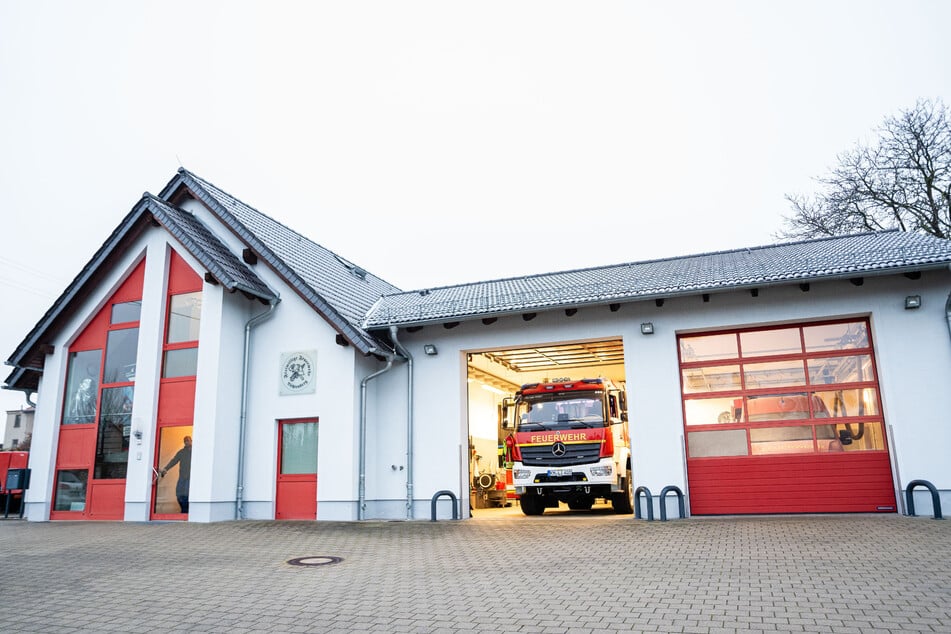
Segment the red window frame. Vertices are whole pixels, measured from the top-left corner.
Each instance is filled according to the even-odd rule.
[[[745,456],[728,456],[733,459],[765,457],[769,455],[795,455],[791,454],[754,454],[751,430],[768,428],[812,426],[813,454],[820,453],[816,431],[816,425],[871,423],[880,424],[884,440],[882,449],[866,449],[863,453],[887,453],[887,439],[870,320],[866,317],[754,327],[726,329],[678,334],[677,343],[681,388],[681,401],[688,460],[722,460],[725,456],[704,456],[694,457],[690,455],[689,436],[690,432],[721,430],[746,430],[747,452]],[[804,418],[749,421],[749,397],[789,395],[834,390],[861,390],[869,388],[875,392],[876,414],[868,415],[816,418],[813,398],[806,398],[809,408],[808,416]],[[808,360],[863,355],[869,356],[874,379],[869,380],[827,384],[811,383]],[[812,352],[807,351],[804,330],[811,327],[861,322],[864,326],[868,345],[860,348],[842,348]],[[747,388],[745,365],[785,361],[799,361],[803,364],[804,382],[800,385],[788,385],[779,387]],[[798,328],[800,350],[796,353],[786,353],[770,355],[744,356],[741,335],[746,333],[772,331]],[[742,420],[737,422],[688,425],[687,402],[695,400],[704,400],[712,398],[742,400]],[[684,371],[696,368],[739,366],[740,389],[687,393],[684,381]],[[684,361],[681,340],[694,336],[735,335],[737,356],[713,360]]]

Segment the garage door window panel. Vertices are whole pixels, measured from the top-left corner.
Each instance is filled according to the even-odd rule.
[[[746,389],[750,390],[757,389],[773,389],[778,387],[795,386],[801,386],[806,384],[806,376],[803,360],[791,360],[761,363],[748,363],[743,365],[743,376]]]
[[[691,426],[734,424],[743,421],[743,415],[742,398],[722,397],[720,398],[692,399],[684,402],[686,425]]]
[[[749,455],[749,447],[746,429],[732,429],[728,430],[706,431],[694,431],[687,434],[688,451],[691,458],[745,456]]]
[[[822,357],[807,360],[809,379],[810,384],[837,384],[875,381],[876,378],[871,356],[867,354],[859,355]]]
[[[705,366],[686,369],[682,371],[683,387],[685,394],[696,394],[714,392],[737,391],[742,388],[740,366],[736,364],[731,365]]]
[[[834,438],[825,444],[825,449],[820,445],[820,451],[839,452],[848,452],[884,451],[886,448],[882,422],[877,421],[872,422],[840,423],[828,426]]]
[[[743,358],[797,354],[802,352],[802,342],[799,328],[777,329],[752,331],[740,333],[740,346]]]
[[[843,322],[845,323],[826,324],[814,326],[807,326],[803,328],[803,334],[806,352],[816,352],[852,349],[866,349],[870,347],[870,343],[866,324],[862,322]]]
[[[724,334],[705,335],[684,337],[680,339],[680,353],[682,362],[705,362],[726,359],[733,359],[739,356],[738,351],[737,335],[734,333]]]
[[[799,426],[790,426],[755,428],[750,428],[751,455],[797,453],[813,453],[815,449],[815,440],[813,436],[813,427],[809,425],[801,425]]]
[[[877,391],[873,388],[860,388],[858,389],[847,389],[831,391],[816,392],[812,394],[813,402],[821,405],[822,410],[816,417],[834,417],[832,418],[879,416],[878,397]]]
[[[788,420],[792,421],[805,420],[812,418],[810,407],[816,405],[821,408],[825,405],[820,401],[814,404],[810,403],[810,399],[805,392],[797,393],[767,394],[754,395],[747,398],[748,421],[752,423]]]

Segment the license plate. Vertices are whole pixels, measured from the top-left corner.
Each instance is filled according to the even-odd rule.
[[[568,468],[557,468],[548,470],[548,477],[563,477],[572,475],[572,469]]]

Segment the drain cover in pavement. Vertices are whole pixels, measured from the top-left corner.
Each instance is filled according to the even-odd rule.
[[[307,556],[293,559],[287,561],[288,564],[296,566],[321,566],[339,563],[344,560],[340,557],[332,556]]]

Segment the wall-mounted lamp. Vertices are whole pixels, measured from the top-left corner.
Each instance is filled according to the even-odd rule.
[[[654,334],[654,327],[652,322],[646,322],[640,324],[640,330],[643,335],[650,335]]]
[[[434,344],[424,344],[423,349],[424,353],[429,356],[434,356],[438,354],[438,350]]]
[[[921,307],[921,299],[920,295],[913,295],[905,297],[905,309],[908,310],[913,309],[917,309]]]

